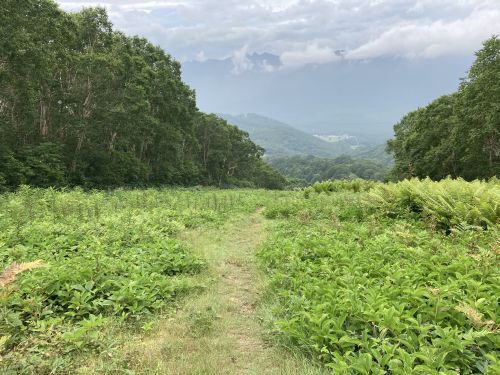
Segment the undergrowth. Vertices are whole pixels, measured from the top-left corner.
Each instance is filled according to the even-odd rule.
[[[176,236],[181,231],[199,226],[220,226],[232,215],[252,212],[261,198],[254,192],[242,190],[222,191],[209,189],[127,190],[85,192],[81,190],[58,191],[25,187],[16,192],[0,195],[0,372],[10,374],[71,373],[76,360],[82,353],[105,352],[117,344],[107,329],[112,325],[120,326],[124,329],[143,326],[144,322],[162,309],[175,306],[179,297],[203,287],[194,276],[206,267],[205,261],[197,257]]]
[[[351,188],[328,194],[314,194],[305,199],[298,194],[286,201],[271,203],[264,213],[269,218],[280,219],[274,232],[259,251],[259,257],[271,279],[267,292],[274,296],[273,324],[276,338],[287,346],[297,346],[314,358],[321,361],[336,374],[500,374],[500,364],[498,360],[499,336],[498,318],[500,289],[498,225],[498,184],[495,180],[488,183],[445,180],[439,183],[413,180],[389,185],[378,184],[366,192],[353,193]]]
[[[119,353],[121,343],[115,330],[147,333],[151,330],[154,317],[177,306],[182,296],[204,288],[199,276],[209,265],[180,240],[179,232],[201,226],[218,228],[234,215],[247,215],[263,205],[266,218],[278,220],[258,255],[269,277],[266,295],[273,304],[272,314],[266,316],[278,342],[301,350],[337,374],[500,374],[498,321],[500,288],[499,259],[499,185],[497,180],[468,182],[448,179],[438,183],[427,180],[412,180],[388,184],[360,181],[335,181],[316,185],[301,192],[272,192],[252,190],[168,189],[98,191],[35,189],[24,187],[17,192],[0,195],[0,372],[7,374],[64,374],[85,371],[85,356],[98,356],[100,373],[128,373],[127,357]],[[209,310],[191,316],[193,338],[211,330],[215,312]]]

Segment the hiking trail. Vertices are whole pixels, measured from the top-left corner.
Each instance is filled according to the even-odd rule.
[[[205,276],[206,289],[201,293],[188,297],[180,309],[170,317],[161,321],[155,332],[138,343],[133,344],[133,360],[137,365],[137,372],[152,374],[196,374],[200,375],[241,374],[322,374],[321,370],[310,365],[309,361],[284,351],[265,341],[265,333],[260,321],[258,305],[263,284],[265,277],[256,265],[255,252],[266,236],[265,221],[259,209],[255,213],[230,221],[223,228],[187,231],[180,236],[195,252],[207,261],[209,270]]]

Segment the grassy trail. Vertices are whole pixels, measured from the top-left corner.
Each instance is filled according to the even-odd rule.
[[[264,313],[258,306],[260,292],[264,278],[256,266],[254,255],[256,249],[265,236],[264,219],[259,211],[251,215],[234,220],[219,230],[192,231],[184,234],[182,238],[209,262],[209,270],[204,276],[207,286],[203,293],[189,298],[180,310],[169,318],[161,321],[157,330],[141,342],[130,344],[129,351],[132,355],[135,369],[138,373],[161,374],[321,374],[320,370],[310,365],[308,361],[265,343],[263,329],[258,316]]]

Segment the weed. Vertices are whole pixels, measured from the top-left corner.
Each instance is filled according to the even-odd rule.
[[[306,199],[295,198],[291,203],[273,202],[266,210],[268,218],[281,219],[259,253],[265,271],[272,277],[267,289],[274,304],[272,319],[275,329],[275,339],[287,346],[297,347],[339,374],[377,374],[498,373],[498,267],[498,185],[494,183],[447,180],[440,182],[411,180],[395,184],[370,183],[369,188],[351,186],[345,182],[317,184],[307,190]],[[309,213],[305,227],[304,212]],[[436,223],[437,229],[430,226],[429,221]],[[329,193],[312,195],[312,191]]]

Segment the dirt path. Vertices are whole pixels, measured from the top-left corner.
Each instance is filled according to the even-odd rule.
[[[257,308],[263,277],[256,265],[254,255],[258,246],[265,238],[264,219],[259,211],[249,216],[236,220],[217,230],[187,232],[182,238],[208,261],[210,271],[204,276],[207,287],[203,293],[190,298],[182,308],[173,316],[161,322],[155,332],[140,343],[131,344],[131,354],[139,373],[160,374],[316,374],[321,372],[309,364],[307,360],[301,359],[274,347],[264,341],[263,329],[259,321],[259,314],[264,313]]]

